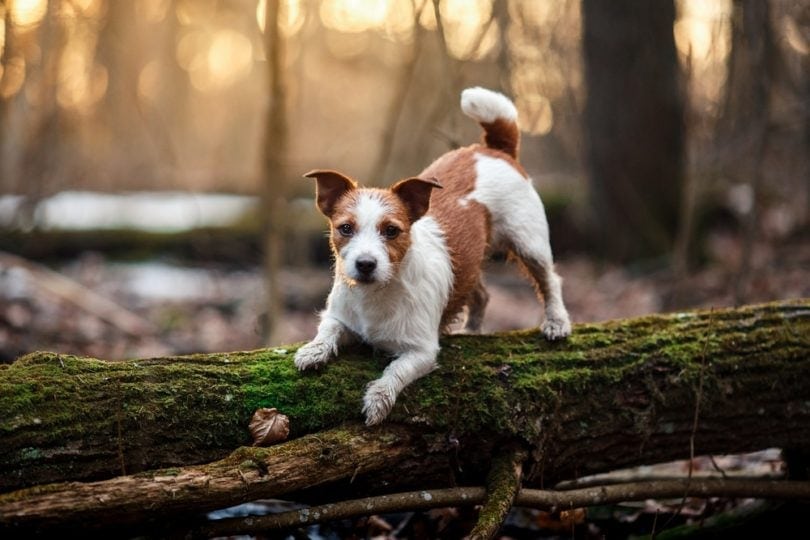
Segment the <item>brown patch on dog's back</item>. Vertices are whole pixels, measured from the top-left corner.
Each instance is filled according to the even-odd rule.
[[[466,147],[446,154],[435,161],[419,176],[431,176],[437,178],[444,189],[433,191],[430,208],[428,214],[436,219],[443,231],[451,259],[454,276],[454,285],[442,319],[442,326],[449,325],[466,304],[470,296],[481,279],[481,265],[486,255],[490,239],[489,213],[483,205],[467,198],[475,188],[475,147]]]
[[[476,155],[480,154],[504,160],[513,167],[528,181],[528,175],[519,162],[511,155],[499,150],[476,144],[444,154],[419,175],[425,177],[435,177],[442,185],[444,189],[433,191],[429,213],[438,221],[445,234],[445,238],[450,254],[455,280],[448,304],[443,315],[442,326],[450,324],[468,302],[481,281],[482,265],[487,255],[491,238],[491,218],[489,212],[483,204],[468,197],[474,191],[477,178],[476,169]]]

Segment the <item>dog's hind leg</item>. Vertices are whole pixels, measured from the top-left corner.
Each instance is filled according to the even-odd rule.
[[[545,305],[545,320],[542,326],[543,335],[549,340],[557,340],[567,337],[571,332],[571,325],[569,316],[563,301],[561,288],[562,280],[554,270],[553,263],[549,260],[539,260],[535,258],[523,255],[518,255],[522,264],[534,281],[538,292],[542,295]]]
[[[489,294],[485,288],[483,282],[479,280],[476,286],[470,294],[467,304],[468,311],[464,329],[465,333],[475,334],[480,333],[482,326],[485,310],[489,300]]]
[[[526,268],[545,304],[546,319],[542,327],[545,337],[551,340],[562,339],[571,333],[571,325],[562,297],[561,280],[554,270],[552,252],[549,240],[549,229],[542,201],[529,180],[507,160],[479,154],[476,165],[476,187],[471,197],[485,205],[490,212],[494,245],[506,247]]]
[[[553,258],[549,240],[548,227],[543,207],[538,197],[537,204],[530,212],[528,208],[523,208],[523,215],[535,216],[531,219],[518,220],[509,232],[508,244],[510,255],[516,259],[534,282],[538,296],[543,298],[545,306],[545,320],[541,328],[547,340],[559,340],[571,334],[571,325],[569,316],[563,301],[562,292],[562,280],[554,269]]]

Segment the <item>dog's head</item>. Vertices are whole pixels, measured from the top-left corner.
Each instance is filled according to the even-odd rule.
[[[315,170],[304,175],[317,180],[316,200],[319,210],[329,219],[331,227],[331,245],[336,257],[337,270],[350,284],[385,284],[394,276],[411,243],[411,226],[428,211],[432,189],[442,186],[434,179],[412,178],[400,181],[388,189],[362,188],[353,180],[340,173],[329,170]]]

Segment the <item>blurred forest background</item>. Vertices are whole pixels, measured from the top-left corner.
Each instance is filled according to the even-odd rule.
[[[480,128],[460,113],[457,95],[468,85],[495,88],[515,98],[523,135],[521,158],[546,203],[564,294],[576,323],[697,306],[718,306],[810,295],[810,68],[810,0],[613,0],[281,0],[6,0],[0,9],[0,358],[5,361],[38,348],[113,358],[252,348],[310,338],[331,282],[323,220],[312,205],[313,185],[299,176],[313,168],[337,168],[371,186],[414,175],[445,150],[478,140]],[[542,313],[528,284],[495,257],[486,276],[492,295],[485,330],[536,326]]]

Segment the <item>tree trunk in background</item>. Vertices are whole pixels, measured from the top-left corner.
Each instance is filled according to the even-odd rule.
[[[138,86],[139,71],[143,62],[143,50],[132,43],[137,35],[134,30],[136,18],[135,2],[123,2],[119,0],[107,2],[107,10],[99,32],[96,50],[96,60],[107,69],[107,85],[106,92],[95,113],[101,132],[107,135],[102,139],[104,147],[99,149],[98,166],[90,173],[106,180],[95,185],[114,191],[136,177],[155,177],[155,170],[152,149],[147,143],[152,138],[152,143],[160,145],[147,131],[148,127],[139,107]]]
[[[10,166],[6,161],[5,149],[6,131],[9,127],[7,123],[9,104],[12,97],[6,95],[11,72],[9,65],[16,55],[16,32],[13,25],[12,14],[11,10],[7,8],[4,13],[4,33],[3,52],[0,60],[3,70],[0,76],[0,192],[7,193],[11,192],[12,186],[8,179],[12,176]]]
[[[57,96],[60,60],[66,43],[66,31],[58,13],[62,8],[60,1],[54,0],[48,3],[47,11],[39,29],[41,48],[41,62],[37,69],[33,69],[27,73],[24,85],[20,92],[30,92],[34,99],[29,99],[31,120],[28,124],[28,132],[20,136],[22,152],[14,191],[24,193],[27,197],[18,217],[23,225],[33,226],[35,208],[40,199],[58,188],[55,184],[66,176],[66,171],[58,169],[62,155],[65,151],[65,141],[66,121],[57,100]]]
[[[286,97],[285,64],[286,60],[284,38],[280,28],[280,0],[267,0],[266,5],[264,38],[266,57],[268,66],[269,106],[267,111],[261,191],[264,221],[263,227],[264,266],[267,312],[266,310],[265,339],[267,344],[279,343],[279,326],[283,312],[279,279],[284,238],[286,207],[288,132],[286,105]]]
[[[721,138],[728,143],[724,168],[734,182],[746,189],[750,203],[749,208],[742,208],[742,246],[739,266],[735,278],[734,288],[735,302],[742,303],[746,298],[751,265],[752,250],[757,230],[759,214],[759,203],[767,146],[770,103],[770,90],[773,81],[776,51],[771,30],[769,3],[756,0],[734,0],[732,13],[731,52],[729,56],[728,78],[723,115],[720,121]]]
[[[406,104],[406,99],[410,90],[417,64],[420,58],[426,36],[426,32],[419,22],[423,10],[427,8],[427,3],[423,3],[420,7],[412,0],[414,34],[412,43],[401,66],[386,115],[379,148],[368,179],[376,185],[384,185],[390,181],[386,176],[386,172],[390,163],[398,126]]]
[[[589,177],[596,246],[605,257],[624,260],[665,254],[672,248],[677,227],[677,219],[682,188],[684,143],[683,98],[679,83],[679,69],[673,34],[675,8],[673,0],[650,2],[643,0],[583,0],[583,42],[587,96],[585,119]]]

